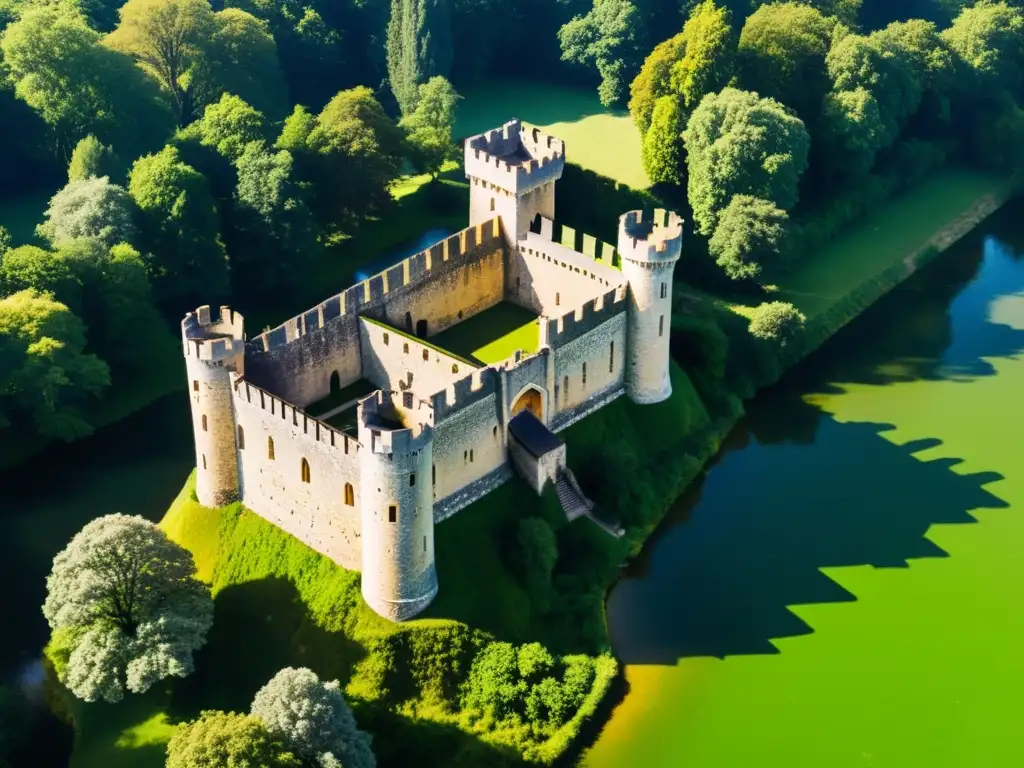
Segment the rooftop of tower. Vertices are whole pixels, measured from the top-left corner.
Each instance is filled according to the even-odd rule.
[[[559,178],[565,159],[565,146],[563,141],[543,132],[539,128],[525,125],[519,119],[513,119],[498,128],[469,137],[465,142],[465,166],[467,175],[481,178],[513,191],[532,187],[539,181],[549,181]]]

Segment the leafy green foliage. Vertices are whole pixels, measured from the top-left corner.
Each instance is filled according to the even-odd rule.
[[[694,218],[700,232],[707,235],[713,232],[721,211],[736,194],[745,194],[769,200],[785,211],[797,204],[799,178],[807,167],[810,139],[802,121],[773,99],[764,99],[753,93],[727,88],[720,93],[706,96],[691,117],[684,134],[688,165],[688,192]]]
[[[685,55],[687,47],[687,36],[681,32],[658,44],[646,58],[639,72],[630,85],[631,97],[628,106],[634,122],[643,136],[649,129],[656,102],[662,97],[673,93],[671,75],[674,64],[682,60]]]
[[[312,207],[321,226],[328,230],[341,227],[358,216],[386,209],[392,202],[387,188],[396,175],[404,148],[403,133],[386,115],[368,87],[359,87],[336,94],[311,124],[298,109],[286,123],[279,147],[293,152],[302,170],[302,176],[311,183],[313,191]],[[337,179],[346,179],[346,185],[338,184]],[[298,144],[307,129],[304,144]]]
[[[1005,2],[992,2],[984,0],[962,10],[950,27],[941,34],[951,47],[988,88],[1004,88],[1012,92],[1018,90],[1024,80],[1024,11]]]
[[[298,755],[307,761],[322,759],[326,753],[347,768],[374,768],[376,762],[371,747],[371,738],[358,728],[337,681],[323,682],[309,669],[288,667],[279,672],[257,692],[252,705],[252,715],[262,721],[271,733],[281,738]]]
[[[170,97],[179,123],[185,125],[208,104],[215,102],[224,92],[233,93],[266,114],[283,114],[285,108],[284,81],[277,59],[276,46],[265,23],[234,7],[215,13],[207,0],[129,0],[120,8],[120,24],[105,40],[106,46],[134,57],[141,67],[159,81]]]
[[[232,162],[237,160],[249,143],[268,139],[265,116],[237,96],[225,93],[218,101],[207,106],[201,118],[179,133],[184,138],[196,138],[204,146],[212,148]]]
[[[518,525],[516,540],[517,544],[517,569],[524,585],[534,597],[545,603],[549,601],[552,587],[552,577],[558,558],[557,540],[551,526],[543,517],[527,517],[521,519]]]
[[[96,239],[108,247],[118,243],[130,243],[134,240],[136,232],[133,219],[134,209],[133,201],[124,188],[110,182],[109,178],[103,176],[70,182],[53,197],[45,213],[45,220],[37,228],[38,234],[55,246],[80,238]]]
[[[682,183],[684,175],[682,133],[685,127],[682,105],[679,96],[667,95],[659,98],[655,105],[649,129],[642,139],[641,148],[641,157],[645,171],[653,184],[664,183],[678,185]]]
[[[771,270],[778,263],[785,234],[788,215],[769,201],[745,195],[735,195],[722,213],[709,244],[709,249],[716,262],[732,280],[757,279],[766,269]]]
[[[810,120],[816,115],[821,99],[828,88],[824,59],[830,48],[835,22],[810,4],[790,2],[764,4],[747,18],[740,35],[738,46],[739,66],[743,87],[794,108],[804,120]]]
[[[126,690],[143,693],[158,681],[170,676],[185,677],[193,671],[192,653],[203,645],[213,619],[213,604],[206,586],[195,578],[195,566],[190,552],[170,541],[160,529],[142,517],[117,514],[100,517],[86,525],[56,557],[47,582],[47,597],[42,610],[58,640],[61,681],[77,696],[87,701],[119,701]]]
[[[65,6],[41,5],[31,7],[4,31],[0,44],[6,69],[18,95],[39,115],[50,130],[50,144],[56,153],[69,152],[81,138],[92,132],[103,142],[129,154],[160,143],[170,130],[169,116],[155,85],[125,57],[100,45],[100,34],[88,27],[80,15]]]
[[[47,437],[69,440],[91,433],[91,427],[83,414],[83,407],[91,396],[96,396],[110,383],[108,367],[96,355],[85,353],[85,329],[82,321],[65,306],[52,298],[33,289],[25,289],[0,300],[0,429],[16,422],[28,422],[40,434]]]
[[[204,177],[193,168],[180,160],[178,149],[167,147],[158,153],[136,160],[130,173],[129,190],[140,212],[139,241],[158,299],[178,310],[192,303],[195,296],[223,296],[227,287],[227,264],[225,251],[220,239],[217,210]]]
[[[685,54],[672,65],[670,74],[672,91],[680,95],[685,111],[689,114],[706,94],[721,90],[732,79],[735,62],[734,42],[728,9],[716,7],[714,0],[705,0],[693,9],[683,28],[683,36],[686,42]]]
[[[112,147],[103,145],[96,137],[90,134],[79,141],[75,147],[68,166],[68,182],[83,181],[90,178],[106,176],[112,180],[118,180],[124,172],[123,164],[113,151]]]
[[[639,20],[636,6],[627,0],[595,0],[592,8],[585,16],[576,16],[559,29],[558,34],[563,60],[581,66],[595,66],[601,80],[597,90],[601,103],[606,106],[617,104],[625,100],[628,84],[639,64],[639,52],[635,35]]]
[[[802,329],[806,319],[791,303],[777,302],[762,303],[755,309],[750,319],[749,330],[751,335],[759,339],[773,342],[782,347],[793,342]]]
[[[419,96],[415,110],[400,121],[399,125],[409,132],[407,140],[417,156],[418,163],[422,169],[436,177],[446,161],[456,159],[458,150],[453,141],[452,132],[455,120],[455,110],[460,96],[446,79],[440,76],[435,76],[419,86]]]
[[[453,53],[451,35],[451,25],[447,0],[391,0],[391,13],[388,25],[386,44],[388,77],[392,93],[403,115],[409,115],[415,110],[420,94],[420,86],[436,75],[447,78],[450,73]]]
[[[215,711],[205,711],[196,719],[178,727],[168,744],[166,768],[241,768],[249,766],[263,768],[301,768],[302,763],[284,744],[281,738],[271,735],[257,717]]]

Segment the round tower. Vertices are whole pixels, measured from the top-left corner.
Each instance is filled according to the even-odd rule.
[[[669,373],[670,353],[669,345],[670,337],[673,271],[681,253],[683,219],[675,213],[659,209],[646,217],[639,211],[630,211],[619,218],[618,250],[621,260],[621,268],[628,281],[630,298],[628,307],[626,394],[634,403],[653,404],[667,399],[672,393]]]
[[[205,305],[186,315],[181,325],[195,440],[197,473],[196,490],[199,503],[215,508],[238,498],[238,470],[235,423],[232,396],[232,374],[242,375],[244,371],[244,323],[242,315],[222,305],[219,318],[212,318],[209,305]]]
[[[428,406],[414,405],[411,392],[402,393],[403,401],[399,402],[397,393],[378,392],[359,402],[358,427],[360,454],[362,566],[361,589],[365,601],[377,614],[394,621],[402,621],[417,615],[432,601],[438,590],[434,556],[432,470],[433,420]]]

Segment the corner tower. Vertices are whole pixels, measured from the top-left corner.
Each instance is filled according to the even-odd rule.
[[[242,315],[225,306],[221,306],[219,318],[213,319],[209,305],[205,305],[186,315],[181,326],[195,439],[197,472],[196,491],[199,503],[211,507],[220,506],[238,498],[238,471],[231,377],[231,373],[244,374],[244,321]]]
[[[630,300],[628,308],[626,393],[633,402],[640,404],[653,404],[667,399],[672,392],[669,374],[670,351],[669,346],[670,334],[673,272],[681,253],[683,219],[675,213],[659,209],[645,218],[641,211],[630,211],[619,218],[618,248],[622,270],[629,283]]]
[[[537,214],[554,220],[555,182],[561,177],[565,161],[565,147],[561,140],[541,132],[538,128],[525,126],[516,118],[498,128],[469,138],[464,143],[466,177],[470,180],[470,226],[475,225],[500,215],[508,241],[513,245],[529,231],[530,224]]]
[[[432,468],[433,420],[429,405],[415,402],[411,392],[402,393],[402,403],[396,393],[378,392],[362,400],[358,407],[358,433],[361,446],[360,457],[362,564],[361,589],[365,601],[377,614],[394,621],[402,621],[417,615],[432,601],[438,590],[434,556]]]

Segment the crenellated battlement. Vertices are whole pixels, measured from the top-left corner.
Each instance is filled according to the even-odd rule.
[[[244,319],[241,314],[232,310],[226,305],[221,306],[217,318],[212,317],[210,305],[204,305],[185,315],[181,323],[184,356],[206,361],[219,361],[232,358],[243,351],[244,341]]]
[[[371,310],[380,308],[388,293],[429,280],[433,272],[469,259],[482,247],[499,246],[503,241],[500,218],[496,217],[460,231],[384,271],[356,284],[305,312],[260,335],[250,342],[250,348],[257,352],[266,352],[293,342],[339,318],[354,318]]]
[[[542,184],[554,181],[561,177],[565,161],[565,147],[563,141],[542,132],[537,127],[526,127],[516,118],[500,127],[466,139],[464,147],[465,176],[489,183],[514,194],[524,193]]]
[[[432,395],[431,401],[435,424],[439,424],[457,412],[497,392],[499,378],[498,373],[493,366],[477,370],[448,386],[444,390]]]
[[[553,348],[562,346],[584,335],[627,309],[626,292],[623,286],[608,291],[559,317],[542,319],[541,328],[541,343]]]
[[[626,281],[623,274],[604,259],[598,260],[577,252],[569,247],[553,241],[550,237],[551,229],[544,222],[551,223],[548,219],[541,219],[541,233],[529,232],[517,244],[518,251],[526,257],[543,258],[554,264],[563,268],[575,278],[595,281],[594,295],[611,286],[624,285]]]
[[[630,211],[622,215],[619,220],[618,250],[621,257],[636,262],[646,262],[654,266],[666,265],[679,259],[681,254],[683,222],[683,218],[674,212],[657,209],[646,216],[639,210]]]
[[[378,390],[359,401],[358,410],[359,429],[361,440],[375,454],[407,454],[422,451],[433,438],[434,413],[430,403],[417,398],[410,392],[395,392]]]
[[[338,430],[311,416],[301,409],[255,385],[251,384],[238,374],[232,373],[230,377],[236,411],[242,412],[247,408],[255,408],[266,412],[293,426],[293,434],[300,439],[305,438],[345,453],[358,453],[361,447],[359,440],[343,431]]]

